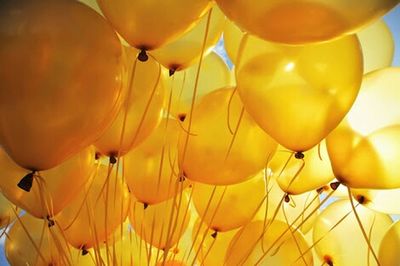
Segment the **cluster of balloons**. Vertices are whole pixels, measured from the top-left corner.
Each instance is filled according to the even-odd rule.
[[[393,222],[390,214],[400,214],[400,68],[391,67],[394,51],[393,35],[381,17],[398,4],[400,0],[268,0],[163,0],[96,0],[38,0],[34,1],[0,1],[0,234],[5,237],[5,253],[10,265],[160,265],[178,266],[201,265],[336,265],[400,265],[400,222]],[[213,50],[222,35],[227,53],[234,65],[232,71]]]

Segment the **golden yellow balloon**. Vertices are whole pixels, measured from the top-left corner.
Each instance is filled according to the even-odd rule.
[[[362,76],[362,56],[359,43],[355,36],[350,36],[327,43],[304,46],[286,46],[267,42],[251,36],[244,39],[244,50],[237,67],[236,73],[239,93],[247,111],[262,128],[281,145],[291,150],[298,152],[306,151],[316,145],[334,129],[348,112],[358,93]]]
[[[309,191],[318,189],[324,186],[334,179],[334,175],[332,171],[330,160],[327,151],[325,141],[322,141],[321,143],[308,151],[304,153],[304,161],[296,159],[290,151],[278,149],[278,151],[273,158],[269,165],[278,183],[282,190],[289,194],[297,195]]]
[[[37,266],[60,265],[71,265],[70,248],[63,237],[63,234],[57,226],[53,226],[49,228],[47,223],[43,220],[33,217],[28,214],[26,214],[14,223],[9,232],[5,242],[5,253],[8,261],[12,266],[27,265]]]
[[[266,194],[266,185],[264,176],[260,175],[256,175],[256,176],[244,182],[227,186],[216,186],[199,183],[195,183],[193,186],[192,198],[197,211],[203,222],[206,223],[209,228],[217,232],[223,232],[238,228],[250,222],[264,202]]]
[[[103,165],[98,165],[96,175],[86,185],[77,198],[57,215],[55,219],[64,232],[66,238],[70,244],[76,248],[84,250],[94,246],[97,246],[104,241],[124,222],[128,214],[130,203],[130,198],[128,189],[125,183],[121,181],[121,174],[117,177],[114,165],[112,169]]]
[[[0,147],[0,169],[2,169],[2,176],[0,179],[0,187],[3,193],[9,200],[35,217],[42,218],[52,217],[57,214],[73,200],[79,193],[93,173],[95,169],[93,165],[95,157],[95,152],[93,147],[88,147],[79,153],[58,166],[49,170],[38,172],[32,178],[32,188],[30,192],[25,191],[19,187],[17,185],[21,178],[29,174],[28,171],[22,168],[13,162],[4,151]]]
[[[9,201],[7,199],[1,192],[0,194],[0,228],[6,227],[10,225],[14,220],[16,217],[15,218],[16,213],[18,216],[19,212],[19,211],[17,207]]]
[[[392,34],[389,28],[383,20],[378,20],[378,21],[370,25],[357,33],[361,46],[363,52],[364,72],[365,73],[391,66],[393,61],[395,44],[393,38]]]
[[[313,228],[313,239],[316,244],[315,248],[319,256],[325,263],[339,266],[344,265],[368,265],[368,261],[372,265],[377,265],[372,252],[369,248],[358,224],[350,203],[348,200],[340,200],[329,205],[318,217]],[[356,210],[361,220],[364,229],[368,237],[374,252],[377,254],[380,242],[392,222],[390,216],[373,211],[358,204]]]
[[[175,72],[173,76],[166,78],[167,87],[172,93],[170,112],[173,116],[183,118],[190,112],[193,96],[194,87],[196,80],[198,68],[198,64],[194,65],[181,71]],[[228,67],[222,58],[214,52],[212,52],[202,59],[202,63],[198,78],[198,82],[196,94],[196,103],[206,94],[218,89],[231,85],[232,81],[232,78]],[[164,109],[168,109],[167,105]]]
[[[183,133],[179,141],[179,155],[181,164],[186,177],[194,181],[216,185],[224,185],[238,183],[246,180],[250,178],[264,167],[269,158],[273,156],[277,145],[272,139],[259,128],[248,114],[244,111],[243,106],[237,94],[233,88],[224,88],[212,92],[203,97],[199,103],[195,106],[192,117],[187,117],[183,125],[189,135]],[[189,130],[189,123],[191,126]]]
[[[39,171],[54,167],[94,142],[113,120],[120,106],[121,60],[121,46],[118,38],[106,21],[91,9],[75,1],[44,1],[14,1],[5,3],[0,10],[0,70],[0,79],[2,83],[0,91],[0,143],[13,160],[26,169]],[[70,14],[74,14],[73,21]]]
[[[137,201],[150,205],[159,203],[168,199],[175,195],[189,184],[184,178],[179,176],[180,172],[178,165],[178,154],[177,146],[179,135],[182,131],[178,123],[175,119],[169,119],[165,118],[152,135],[136,148],[124,156],[123,161],[125,176],[126,180],[131,192],[135,197]]]
[[[400,256],[399,258],[400,250],[400,222],[398,221],[391,226],[386,233],[381,242],[379,252],[379,261],[381,266],[398,266],[400,261]]]
[[[279,221],[272,221],[266,228],[263,221],[253,221],[237,232],[231,242],[225,257],[225,265],[285,265],[313,265],[313,258],[311,252],[305,253],[308,249],[308,245],[302,234],[298,231],[291,232],[292,228],[288,227],[286,223]],[[300,255],[306,253],[302,256]]]
[[[138,235],[145,241],[155,247],[167,251],[177,243],[185,231],[190,220],[189,206],[189,202],[185,193],[182,193],[173,198],[158,204],[147,206],[138,202],[134,203],[130,216],[130,220],[133,228]]]
[[[221,36],[225,23],[225,16],[219,8],[215,5],[207,14],[203,16],[199,22],[195,26],[195,27],[176,40],[158,49],[151,51],[151,53],[156,59],[160,63],[172,72],[184,69],[196,63],[199,59],[202,53],[206,55],[211,52],[212,47],[217,43]]]
[[[144,2],[140,1],[120,0],[115,0],[111,1],[105,0],[96,0],[104,14],[116,30],[131,46],[144,50],[153,50],[175,39],[194,26],[198,19],[206,13],[210,6],[210,0],[168,0],[164,1],[152,0]]]
[[[334,1],[326,0],[313,0],[309,1],[293,0],[280,1],[278,0],[269,1],[257,0],[253,1],[241,0],[234,1],[228,0],[215,0],[227,16],[245,30],[266,40],[289,44],[300,44],[326,41],[347,34],[355,32],[361,27],[377,19],[399,3],[399,0],[373,0],[363,1],[362,6],[358,0],[338,0]]]
[[[105,155],[117,157],[118,155],[122,156],[149,136],[159,123],[162,117],[162,109],[164,105],[165,97],[165,91],[161,76],[162,72],[160,65],[153,59],[149,58],[147,62],[143,62],[136,60],[137,50],[131,48],[125,47],[123,56],[124,68],[124,76],[123,85],[126,96],[122,107],[112,124],[100,138],[94,143],[99,152]],[[122,144],[121,141],[121,134],[122,136]]]
[[[327,139],[327,146],[332,165],[336,178],[340,181],[353,188],[387,189],[400,187],[398,163],[400,142],[398,138],[400,131],[400,112],[398,105],[400,98],[400,93],[397,85],[400,81],[400,68],[387,68],[365,75],[364,77],[360,94],[346,118],[339,127],[330,134]]]

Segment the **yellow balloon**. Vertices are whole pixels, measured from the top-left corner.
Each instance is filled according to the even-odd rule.
[[[130,203],[129,191],[125,183],[122,182],[121,175],[117,176],[115,166],[111,169],[103,165],[98,165],[96,175],[87,184],[75,200],[60,212],[56,217],[56,221],[63,230],[66,238],[70,244],[76,248],[84,250],[94,246],[97,246],[104,241],[124,222],[128,214]]]
[[[353,188],[360,188],[383,189],[398,188],[400,185],[398,163],[400,142],[398,138],[400,131],[400,112],[398,105],[400,98],[400,93],[397,85],[400,81],[400,68],[388,68],[365,75],[360,94],[346,118],[339,127],[330,134],[327,139],[327,146],[332,165],[336,178],[343,183]]]
[[[266,40],[289,44],[300,44],[326,41],[347,34],[357,31],[361,27],[377,19],[399,3],[399,0],[372,0],[364,1],[362,5],[356,0],[338,0],[334,1],[326,0],[313,0],[309,1],[293,0],[280,1],[278,0],[269,1],[257,0],[253,1],[241,0],[234,1],[228,0],[215,0],[228,17],[244,29]]]
[[[365,206],[375,211],[390,214],[400,214],[400,207],[398,203],[400,198],[400,189],[386,189],[382,190],[360,189],[351,189],[352,193],[355,199]]]
[[[188,185],[184,178],[179,176],[178,157],[177,143],[181,129],[178,123],[175,119],[169,119],[165,118],[152,135],[136,148],[124,156],[123,161],[126,181],[137,201],[150,205],[159,203],[172,197]]]
[[[157,248],[167,251],[176,244],[186,230],[190,219],[190,215],[188,212],[189,206],[189,202],[185,193],[182,193],[173,198],[158,204],[147,206],[135,201],[129,217],[133,228],[138,235],[146,242]]]
[[[72,201],[74,200],[95,170],[93,166],[95,155],[94,147],[88,147],[72,157],[58,166],[49,170],[39,172],[32,177],[32,188],[30,192],[25,191],[16,185],[23,177],[30,173],[13,162],[4,151],[0,147],[0,169],[2,169],[2,176],[0,179],[0,187],[3,193],[9,200],[35,217],[42,218],[52,217],[57,214]]]
[[[204,223],[206,223],[209,228],[216,232],[223,232],[238,228],[250,222],[264,202],[266,194],[266,185],[264,176],[260,175],[256,175],[256,176],[244,182],[227,186],[216,186],[199,183],[194,183],[192,195],[193,202],[199,215]]]
[[[49,228],[46,222],[29,215],[30,214],[26,214],[15,222],[8,233],[5,243],[5,253],[8,261],[12,266],[27,265],[37,266],[60,265],[71,265],[70,251],[71,247],[69,247],[60,230],[56,225]]]
[[[362,57],[358,39],[354,36],[350,36],[331,42],[306,46],[287,46],[270,43],[250,36],[243,40],[245,48],[236,71],[239,94],[248,112],[263,129],[281,145],[291,150],[298,152],[306,151],[317,144],[324,138],[338,125],[350,108],[356,97],[360,86],[362,74]]]
[[[12,1],[2,6],[0,17],[0,55],[2,59],[0,63],[0,79],[2,83],[0,91],[0,143],[13,160],[23,167],[33,171],[40,171],[54,167],[94,142],[109,125],[119,109],[121,94],[121,46],[118,38],[106,21],[94,11],[82,4],[75,1],[46,1]],[[75,14],[72,21],[70,14]]]
[[[399,221],[395,223],[388,229],[388,230],[382,240],[379,251],[379,257],[380,265],[383,266],[399,266],[400,264],[400,260],[399,256],[400,252],[400,223]]]
[[[105,155],[117,157],[118,155],[122,156],[149,136],[159,123],[162,117],[162,109],[164,105],[165,97],[164,87],[161,76],[162,72],[160,65],[154,59],[150,58],[147,62],[143,62],[136,60],[137,50],[131,48],[125,47],[123,56],[124,68],[124,78],[123,85],[126,96],[125,101],[115,120],[103,135],[96,141],[95,145],[99,152]],[[121,142],[121,136],[123,132],[122,143]]]
[[[6,227],[10,225],[14,220],[16,218],[15,215],[19,213],[19,212],[18,208],[9,201],[7,199],[1,192],[0,195],[0,228]]]
[[[193,29],[192,29],[176,40],[162,47],[150,52],[156,59],[159,62],[168,69],[173,72],[184,69],[198,62],[203,50],[203,44],[204,46],[204,56],[211,52],[212,47],[217,43],[221,36],[225,22],[225,17],[221,10],[216,5],[208,12],[212,12],[203,16]]]
[[[328,264],[341,266],[342,265],[369,265],[377,265],[372,253],[369,249],[357,222],[350,203],[348,200],[340,200],[331,204],[321,212],[316,221],[313,228],[313,237],[316,250],[320,258]],[[390,216],[373,211],[360,205],[355,208],[361,220],[374,252],[378,252],[379,245],[386,231],[392,223]]]
[[[223,185],[232,184],[244,181],[250,178],[264,167],[269,158],[273,156],[277,145],[272,139],[259,128],[248,114],[244,111],[243,106],[233,88],[224,88],[212,92],[203,97],[199,103],[195,106],[192,117],[187,117],[183,125],[189,135],[183,134],[179,140],[179,156],[185,176],[191,180],[204,183],[216,185]],[[191,122],[191,128],[187,127]]]
[[[304,161],[298,160],[288,151],[278,149],[278,151],[273,158],[269,165],[278,183],[282,190],[289,194],[297,195],[308,191],[320,189],[334,179],[334,174],[333,174],[329,157],[327,153],[325,141],[323,141],[318,145],[304,153]]]
[[[172,93],[170,110],[170,114],[176,117],[180,117],[182,119],[190,112],[193,96],[194,85],[197,77],[198,65],[196,64],[181,71],[175,72],[173,76],[166,78],[166,86]],[[217,89],[231,85],[232,78],[228,67],[222,58],[214,52],[212,52],[203,59],[201,67],[198,77],[198,81],[196,97],[196,103],[205,95]],[[164,109],[168,109],[167,105]]]
[[[231,21],[228,21],[225,25],[224,32],[223,30],[224,46],[226,51],[230,59],[234,65],[236,65],[240,48],[241,41],[245,33],[235,24]]]
[[[363,52],[364,72],[365,73],[391,66],[393,61],[395,44],[393,38],[393,36],[389,28],[383,20],[378,20],[378,21],[370,25],[357,33],[361,46]]]
[[[313,265],[313,258],[311,252],[306,253],[302,259],[301,253],[308,251],[308,245],[302,233],[298,231],[291,232],[292,228],[288,227],[286,223],[279,221],[275,221],[268,223],[268,227],[264,227],[264,221],[253,221],[245,226],[236,233],[229,246],[225,259],[225,265],[285,265]]]
[[[185,32],[192,28],[199,18],[204,15],[210,6],[210,0],[169,0],[163,1],[153,0],[144,2],[140,1],[118,0],[111,1],[103,0],[96,0],[104,14],[119,34],[133,47],[143,50],[153,50],[177,38]]]

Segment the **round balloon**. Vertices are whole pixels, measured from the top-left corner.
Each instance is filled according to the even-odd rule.
[[[42,0],[38,1],[10,1],[3,4],[0,13],[0,58],[0,79],[3,84],[0,89],[0,143],[13,160],[23,167],[33,171],[45,170],[54,167],[94,142],[111,123],[119,109],[121,99],[121,46],[117,36],[107,22],[92,9],[76,1],[62,1]],[[73,13],[74,19],[70,20]]]
[[[400,250],[400,222],[398,221],[391,226],[387,231],[384,236],[380,245],[379,254],[379,259],[380,265],[385,266],[400,266],[400,256],[399,258]]]

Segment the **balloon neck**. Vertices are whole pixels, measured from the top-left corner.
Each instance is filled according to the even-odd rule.
[[[329,190],[329,187],[328,186],[324,186],[319,188],[315,191],[319,194],[321,194],[325,191]]]
[[[46,218],[47,222],[48,222],[48,226],[49,228],[55,225],[55,221],[48,215]]]
[[[82,256],[84,256],[88,254],[89,253],[88,250],[87,250],[85,245],[84,245],[81,247],[82,253],[81,252]]]
[[[143,207],[145,211],[146,210],[148,206],[148,204],[147,203],[143,203]]]
[[[333,182],[329,184],[331,185],[330,186],[332,190],[337,190],[337,189],[340,185],[342,183],[338,182]]]
[[[113,165],[116,163],[117,163],[117,157],[113,155],[110,155],[109,159],[109,163]]]
[[[36,171],[34,170],[30,173],[29,173],[22,178],[17,185],[18,187],[27,192],[30,192],[31,188],[32,188],[34,175],[36,174]]]
[[[334,266],[332,259],[330,256],[324,256],[324,260],[327,265],[330,266]]]
[[[303,152],[296,152],[295,154],[295,158],[298,159],[303,159],[304,157],[304,156]]]
[[[101,154],[98,152],[96,152],[95,155],[95,160],[99,160],[101,158]]]
[[[356,197],[355,195],[355,199],[358,200],[356,201],[362,205],[367,203],[367,198],[366,200],[365,196],[361,195],[357,195]]]
[[[215,232],[211,234],[211,238],[212,236],[215,240],[217,238],[218,232],[217,231],[213,231]]]
[[[290,198],[289,194],[286,193],[284,199],[285,202],[288,203],[290,202]]]
[[[181,176],[180,174],[179,181],[180,182],[184,182],[186,179],[185,175],[183,173]]]
[[[148,60],[148,56],[145,50],[143,50],[145,49],[141,50],[138,56],[138,60],[142,62],[146,62]]]
[[[180,114],[179,113],[178,118],[181,122],[184,122],[186,118],[186,114]]]
[[[173,76],[176,70],[174,69],[169,69],[169,76]]]

